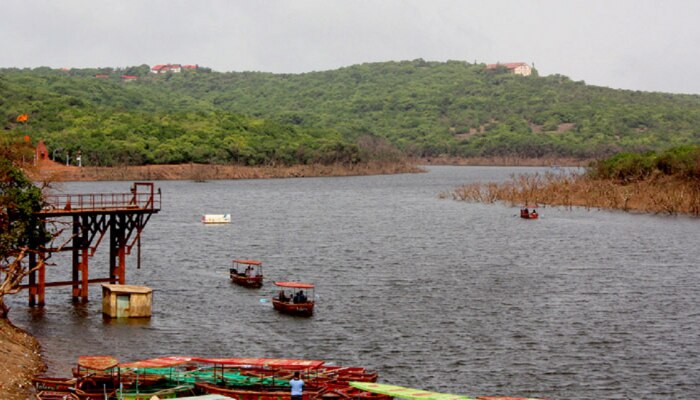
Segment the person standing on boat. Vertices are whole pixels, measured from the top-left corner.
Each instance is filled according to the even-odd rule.
[[[292,380],[290,380],[291,392],[291,400],[302,400],[303,394],[302,389],[304,385],[304,380],[300,379],[300,375],[298,371],[295,372]]]

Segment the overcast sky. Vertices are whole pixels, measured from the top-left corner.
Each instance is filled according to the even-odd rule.
[[[205,65],[217,71],[257,71],[294,73],[334,69],[359,63],[422,58],[431,61],[461,60],[483,63],[523,61],[535,65],[541,75],[560,74],[595,85],[637,90],[700,94],[700,1],[598,0],[501,0],[190,0],[0,0],[0,67],[120,67],[143,64],[176,63]]]

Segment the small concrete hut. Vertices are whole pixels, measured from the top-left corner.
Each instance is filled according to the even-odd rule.
[[[103,314],[113,318],[142,318],[151,316],[152,302],[152,289],[145,286],[124,285],[112,284],[103,284],[103,298],[102,302],[103,308]]]

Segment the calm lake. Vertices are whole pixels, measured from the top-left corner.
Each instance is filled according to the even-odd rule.
[[[79,355],[110,354],[124,361],[171,355],[323,359],[332,364],[365,366],[380,371],[380,382],[465,395],[511,395],[568,399],[695,399],[700,391],[700,220],[683,217],[654,216],[582,209],[540,208],[540,220],[520,220],[517,207],[465,203],[437,197],[439,193],[469,182],[506,180],[511,174],[546,170],[541,168],[428,167],[429,173],[360,177],[192,182],[174,181],[157,182],[162,191],[162,211],[152,217],[143,234],[141,269],[136,269],[135,253],[127,258],[127,283],[153,287],[153,317],[146,321],[103,320],[100,285],[91,286],[89,304],[72,305],[69,287],[48,288],[45,309],[30,309],[25,292],[10,299],[12,321],[40,339],[51,375],[67,376]],[[317,307],[312,319],[279,315],[266,300],[275,293],[273,280],[306,281],[316,283]],[[228,270],[234,257],[262,260],[267,284],[258,290],[231,285]],[[131,182],[65,183],[59,188],[69,193],[128,192]],[[91,277],[107,277],[107,241],[91,260]],[[69,280],[67,257],[53,257],[60,264],[46,273],[48,281]],[[205,213],[232,213],[231,225],[202,225],[199,218]]]

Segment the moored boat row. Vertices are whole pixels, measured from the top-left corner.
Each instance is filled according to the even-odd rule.
[[[293,373],[300,372],[308,384],[304,389],[304,400],[361,397],[352,395],[353,390],[348,383],[349,379],[362,379],[369,382],[377,380],[377,373],[361,367],[346,367],[325,366],[323,361],[311,360],[257,358],[210,358],[188,357],[164,357],[127,363],[119,363],[111,356],[84,356],[79,359],[72,378],[35,377],[34,381],[38,399],[58,399],[62,398],[87,400],[108,399],[147,400],[211,394],[239,400],[292,400],[288,381]],[[383,396],[378,400],[388,400],[388,396]],[[370,399],[375,397],[371,394],[365,393]]]

